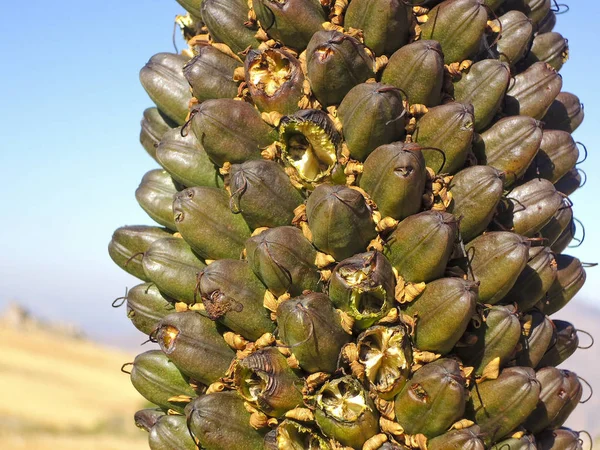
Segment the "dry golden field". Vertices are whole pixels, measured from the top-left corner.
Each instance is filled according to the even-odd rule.
[[[2,347],[0,355],[0,447],[4,450],[30,449],[43,450],[130,450],[147,449],[146,433],[133,426],[133,413],[144,406],[144,401],[129,383],[127,376],[120,372],[121,364],[133,360],[133,355],[105,348],[97,344],[44,330],[29,329],[23,332],[3,325],[0,329],[0,340]]]

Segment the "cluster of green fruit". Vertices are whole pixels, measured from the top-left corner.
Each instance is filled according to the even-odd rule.
[[[345,0],[177,0],[189,12],[177,19],[189,47],[180,54],[157,53],[141,71],[141,82],[156,106],[143,112],[141,144],[161,167],[146,173],[135,195],[140,205],[159,226],[128,226],[116,229],[108,249],[114,262],[145,283],[131,289],[123,300],[132,323],[161,347],[138,355],[129,371],[134,388],[160,409],[139,411],[135,423],[148,431],[151,450],[273,450],[528,449],[561,450],[582,448],[578,433],[561,427],[583,396],[580,377],[557,367],[578,348],[577,330],[569,323],[549,318],[571,300],[585,282],[585,268],[578,259],[562,253],[576,235],[570,194],[580,186],[580,148],[570,135],[583,121],[583,107],[575,95],[563,91],[559,70],[568,57],[567,40],[552,30],[561,7],[548,0]]]

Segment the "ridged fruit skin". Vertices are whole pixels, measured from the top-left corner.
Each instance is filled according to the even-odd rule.
[[[334,269],[328,284],[327,293],[334,306],[348,314],[355,320],[354,324],[355,330],[364,330],[385,316],[393,305],[395,293],[396,279],[391,265],[387,258],[380,252],[368,252],[355,255],[340,262]],[[358,275],[360,277],[357,283],[354,278]]]
[[[525,62],[531,64],[540,61],[547,63],[557,71],[561,69],[568,58],[568,42],[560,33],[554,32],[538,33],[533,41],[532,47],[527,57]]]
[[[453,196],[452,202],[447,210],[456,217],[460,217],[459,233],[463,241],[468,242],[483,232],[488,226],[496,213],[496,209],[503,195],[504,174],[491,166],[474,166],[462,170],[455,175],[450,184],[449,189]]]
[[[516,365],[536,368],[546,352],[555,340],[555,328],[553,322],[545,315],[537,310],[533,310],[521,318],[522,326],[522,334],[520,342],[520,348],[517,353],[515,360]]]
[[[582,386],[576,374],[567,370],[562,370],[551,367],[547,367],[537,371],[536,376],[541,385],[540,399],[536,408],[527,419],[524,425],[531,433],[538,433],[547,428],[552,429],[560,427],[566,420],[580,402],[583,392]]]
[[[189,433],[188,430],[185,416],[181,415],[165,415],[159,419],[149,432],[148,440],[149,446],[151,450],[194,450],[197,448],[195,443]]]
[[[474,109],[474,127],[475,131],[479,132],[484,129],[490,124],[500,107],[509,85],[510,77],[510,71],[507,64],[496,60],[487,59],[476,63],[454,84],[454,96],[457,101],[468,104],[472,104]]]
[[[260,113],[249,103],[222,98],[205,101],[192,111],[191,129],[213,163],[220,167],[226,162],[233,163],[242,163],[251,159],[261,159],[261,151],[275,141],[276,135],[275,131],[261,119]]]
[[[479,292],[479,302],[483,304],[496,304],[507,294],[517,281],[519,275],[526,266],[529,256],[529,242],[524,238],[514,233],[506,232],[490,232],[477,237],[466,245],[467,256],[470,260],[470,269],[476,281],[480,281]]]
[[[137,411],[134,415],[134,421],[136,426],[141,429],[145,431],[149,431],[156,423],[160,418],[166,415],[164,411],[159,408],[148,408]]]
[[[544,296],[556,279],[557,271],[555,256],[550,247],[531,247],[529,250],[529,258],[527,264],[520,274],[512,289],[507,293],[502,302],[507,304],[512,303],[516,303],[520,311],[525,312],[531,310]]]
[[[138,330],[147,335],[152,333],[162,318],[174,312],[174,306],[172,300],[162,295],[154,283],[143,283],[132,288],[127,292],[126,299],[127,316]]]
[[[567,92],[560,92],[549,108],[542,120],[546,125],[546,129],[560,130],[572,133],[581,125],[584,117],[584,107],[579,98],[574,94]]]
[[[298,361],[302,369],[308,372],[317,372],[321,371],[331,373],[337,369],[337,360],[342,347],[350,340],[350,335],[343,330],[341,323],[341,318],[326,295],[319,293],[310,293],[282,302],[277,309],[277,323],[281,340],[288,346]]]
[[[241,66],[240,62],[210,45],[203,45],[198,48],[196,56],[187,62],[183,68],[183,72],[185,77],[192,89],[193,96],[201,102],[212,99],[225,98],[232,98],[237,95],[238,87],[238,83],[234,79],[234,73],[235,69]]]
[[[173,210],[178,231],[200,257],[211,260],[225,258],[238,259],[244,247],[245,240],[250,237],[250,229],[242,217],[231,213],[229,205],[229,196],[225,190],[207,187],[195,187],[186,189],[175,195],[173,203]]]
[[[438,172],[454,174],[464,167],[474,136],[474,110],[471,104],[453,102],[431,108],[417,123],[415,131],[412,136],[414,141],[424,147],[423,152],[427,166]],[[432,147],[428,151],[427,147]],[[440,149],[443,155],[439,153]]]
[[[555,430],[547,430],[539,434],[537,440],[539,450],[583,450],[582,441],[580,437],[580,433],[567,428],[560,428]]]
[[[562,205],[552,218],[539,232],[540,236],[546,239],[549,247],[554,247],[554,245],[565,231],[570,229],[574,226],[573,219],[573,212],[572,205],[569,200],[565,198]],[[557,250],[553,248],[555,253],[561,253],[564,249]]]
[[[211,187],[223,187],[223,180],[216,168],[204,150],[202,146],[193,134],[183,132],[182,128],[176,128],[166,132],[163,136],[156,148],[156,159],[166,170],[175,181],[186,187],[204,186]]]
[[[536,379],[534,370],[530,368],[518,367],[510,367],[504,369],[496,380],[487,380],[478,384],[476,393],[474,388],[467,407],[467,417],[476,422],[480,427],[483,441],[488,445],[503,438],[524,422],[529,415],[536,407],[541,390],[539,381]]]
[[[523,13],[519,11],[513,10],[499,17],[497,21],[500,25],[502,30],[502,37],[496,44],[495,49],[500,60],[507,63],[512,67],[519,62],[526,55],[529,50],[534,33],[534,28],[530,19]]]
[[[399,0],[354,0],[348,7],[345,13],[344,20],[344,26],[363,30],[365,43],[376,55],[391,54],[408,43],[410,26],[412,19],[408,5]]]
[[[289,178],[281,167],[275,161],[257,160],[253,160],[238,164],[233,164],[230,169],[229,186],[231,192],[230,201],[230,208],[233,212],[242,216],[250,228],[271,227],[290,225],[294,217],[294,210],[303,203],[304,199],[301,193],[290,183]]]
[[[521,437],[512,437],[503,441],[499,442],[492,447],[491,446],[491,450],[538,450],[535,437],[530,434],[526,434]]]
[[[198,290],[207,315],[211,319],[219,322],[232,331],[254,341],[264,334],[273,332],[274,326],[267,311],[263,305],[266,288],[255,275],[247,261],[222,259],[209,264],[198,276]]]
[[[360,181],[360,187],[366,191],[376,203],[383,217],[387,216],[400,220],[418,212],[421,208],[422,198],[425,189],[426,175],[426,163],[419,144],[407,144],[398,142],[381,146],[374,150],[365,161],[363,172]]]
[[[224,43],[229,46],[234,53],[238,53],[244,51],[247,47],[258,48],[260,42],[255,36],[258,28],[255,26],[246,26],[245,23],[248,19],[249,8],[246,0],[202,0],[201,9],[202,19],[216,43]]]
[[[406,112],[403,103],[404,94],[396,87],[380,83],[361,83],[351,89],[342,101],[338,109],[338,116],[342,124],[344,137],[352,157],[363,162],[377,147],[397,141],[402,140],[405,134],[405,119],[401,116]]]
[[[159,239],[172,237],[172,233],[164,228],[147,226],[126,226],[118,228],[113,234],[112,238],[108,246],[108,252],[111,258],[120,268],[139,279],[145,281],[150,281],[149,277],[145,274],[142,264],[142,256],[148,249],[153,242]]]
[[[540,148],[526,175],[528,178],[539,177],[547,179],[553,183],[555,183],[567,173],[576,166],[579,156],[579,149],[571,134],[565,131],[557,130],[544,130]]]
[[[140,70],[140,80],[142,85],[152,100],[163,113],[170,119],[178,125],[182,125],[186,120],[188,113],[188,108],[191,97],[188,84],[183,74],[183,65],[187,62],[187,58],[181,55],[166,53],[160,53],[153,56],[144,67]]]
[[[425,40],[430,39],[440,42],[444,56],[444,63],[449,64],[456,62],[461,62],[473,56],[477,51],[487,23],[488,16],[487,11],[479,0],[453,0],[434,7],[428,14],[428,20],[421,27],[421,38]],[[469,26],[464,26],[465,22]]]
[[[568,172],[560,179],[555,183],[556,190],[568,196],[572,194],[578,189],[583,186],[584,182],[582,184],[582,177],[581,173],[578,169],[574,168]]]
[[[157,223],[173,231],[177,231],[175,223],[173,219],[173,197],[178,191],[178,187],[168,172],[161,169],[155,169],[146,173],[142,179],[135,193],[136,200],[143,210]]]
[[[149,155],[154,159],[156,159],[156,149],[163,135],[171,129],[178,125],[162,113],[157,107],[152,107],[145,110],[140,124],[141,128],[139,138],[140,142]]]
[[[174,363],[160,350],[150,350],[137,356],[134,360],[130,376],[132,385],[146,400],[166,410],[171,409],[183,414],[185,404],[168,399],[182,395],[194,398],[198,395],[190,385],[187,377],[183,375]]]
[[[194,311],[186,311],[179,313],[173,313],[163,318],[157,326],[155,334],[161,349],[169,358],[184,373],[195,380],[207,385],[211,384],[224,375],[235,356],[233,350],[226,344],[213,321]]]
[[[312,37],[306,50],[307,73],[314,95],[324,107],[340,103],[351,89],[358,84],[374,76],[374,60],[371,54],[366,51],[366,47],[355,38],[336,31],[317,31]]]
[[[228,450],[236,448],[243,448],[249,450],[264,450],[263,441],[266,431],[254,429],[250,424],[250,414],[244,406],[244,400],[234,391],[227,391],[213,393],[199,397],[188,405],[185,409],[189,430],[195,438],[199,440],[200,445],[207,450]],[[223,424],[227,424],[226,428]]]
[[[361,448],[365,441],[378,432],[378,413],[368,394],[363,388],[357,379],[349,376],[327,382],[317,394],[317,407],[314,412],[317,425],[325,435],[331,436],[342,444],[354,448]],[[328,390],[338,390],[344,397],[345,401],[345,395],[360,396],[364,404],[362,410],[356,414],[353,411],[353,420],[341,420],[327,411],[320,400]],[[344,386],[344,389],[339,388],[340,385]]]
[[[585,282],[586,278],[586,273],[581,261],[577,258],[567,255],[561,254],[556,256],[558,268],[556,279],[548,291],[547,296],[538,303],[538,307],[546,314],[550,316],[564,307],[579,291]]]
[[[567,321],[557,320],[552,320],[555,328],[553,343],[549,347],[541,360],[538,364],[537,368],[541,368],[549,366],[556,367],[561,364],[571,356],[577,349],[579,345],[579,338],[575,326]]]
[[[377,235],[372,217],[372,213],[363,195],[358,191],[345,186],[322,184],[317,187],[310,196],[306,204],[306,213],[314,244],[317,249],[332,256],[339,261],[366,250],[368,245]]]
[[[416,347],[422,350],[443,354],[449,353],[462,336],[475,312],[477,302],[478,284],[459,278],[441,278],[427,284],[422,294],[410,303],[404,310],[404,314],[417,318],[415,333],[413,337]]]
[[[466,402],[468,396],[464,378],[460,370],[458,362],[452,359],[440,359],[424,366],[415,372],[404,388],[395,398],[395,408],[396,420],[403,428],[407,434],[423,434],[430,439],[442,434],[457,420],[463,416]]]
[[[293,296],[302,294],[304,290],[320,291],[322,287],[320,274],[315,264],[317,253],[315,249],[298,228],[287,226],[267,230],[246,240],[246,256],[254,273],[272,293],[278,296],[288,292]]]
[[[441,102],[441,97],[444,75],[444,61],[441,47],[438,42],[430,40],[419,40],[403,47],[394,53],[391,57],[388,64],[384,70],[381,81],[401,89],[405,92],[411,104],[423,104],[429,107],[438,106]]]
[[[525,175],[526,170],[531,164],[539,150],[543,138],[542,123],[527,116],[514,116],[501,119],[474,140],[473,150],[479,163],[491,166],[505,173],[505,186],[510,186]]]
[[[458,223],[453,215],[445,212],[425,211],[405,218],[397,227],[385,243],[383,252],[401,277],[407,282],[428,282],[442,277],[446,266],[451,255],[458,235]]]
[[[470,427],[458,430],[449,431],[428,441],[427,445],[429,450],[486,450],[483,441],[479,438],[480,434],[480,428],[476,425],[469,426]]]
[[[188,244],[181,238],[170,237],[155,241],[143,255],[142,264],[146,278],[157,286],[161,293],[177,301],[192,304],[196,303],[196,287],[198,274],[206,267],[205,263],[196,255]]]
[[[468,366],[473,367],[475,375],[483,375],[488,364],[497,362],[501,370],[513,356],[521,336],[521,326],[516,308],[511,305],[506,306],[496,305],[484,313],[485,321],[479,327],[473,330],[469,330],[469,334],[477,338],[474,344],[457,347],[456,352],[463,362]]]

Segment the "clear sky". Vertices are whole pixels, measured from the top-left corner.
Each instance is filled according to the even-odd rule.
[[[0,162],[2,185],[0,189],[0,223],[4,224],[0,247],[0,308],[11,299],[20,301],[44,317],[78,323],[91,335],[112,342],[129,342],[135,331],[124,317],[125,311],[111,309],[110,302],[138,282],[113,265],[105,249],[114,229],[125,224],[152,224],[135,200],[134,192],[143,174],[156,166],[138,143],[139,125],[143,110],[152,104],[138,82],[138,71],[154,52],[172,51],[173,17],[183,11],[175,1],[139,0],[108,0],[96,2],[30,0],[24,3],[5,1],[0,7],[0,53],[4,62],[0,65]],[[571,48],[571,59],[563,69],[564,89],[578,94],[586,106],[586,119],[574,137],[587,145],[590,155],[582,166],[589,176],[588,185],[573,196],[575,216],[586,225],[587,237],[584,246],[569,251],[588,263],[600,261],[599,191],[600,151],[595,141],[600,133],[600,90],[597,84],[600,58],[597,30],[600,5],[597,1],[562,1],[570,4],[571,12],[560,16],[556,30],[568,37]],[[588,281],[578,299],[600,306],[600,268],[588,270]]]

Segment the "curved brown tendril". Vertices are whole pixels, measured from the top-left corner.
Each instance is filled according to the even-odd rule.
[[[579,376],[577,376],[578,379],[586,384],[590,390],[590,394],[589,395],[585,400],[582,400],[578,403],[582,404],[586,403],[592,398],[593,394],[593,389],[589,382],[585,379]]]
[[[503,26],[497,15],[494,10],[491,9],[489,5],[485,4],[480,5],[482,6],[489,12],[487,13],[492,15],[494,19],[493,20],[498,22],[498,24],[500,29],[497,34],[495,38],[490,45],[490,48],[497,44],[500,39],[501,39],[503,30]]]
[[[127,301],[128,293],[128,288],[126,288],[125,295],[114,300],[111,305],[114,308],[119,308]]]
[[[173,26],[172,41],[173,46],[175,51],[175,55],[179,53],[178,48],[176,42],[176,38],[177,22],[174,22]]]
[[[574,205],[573,201],[567,196],[563,194],[563,200],[567,200],[567,204],[561,207],[560,207],[558,211],[561,211],[567,209],[572,209]]]
[[[585,350],[590,348],[594,345],[595,341],[592,335],[588,332],[583,330],[577,329],[576,330],[577,333],[582,333],[586,335],[591,339],[591,343],[589,345],[584,347],[580,346],[576,347],[579,349]]]
[[[594,449],[593,448],[593,443],[594,441],[589,432],[585,430],[583,430],[577,432],[578,436],[580,434],[584,434],[587,436],[590,441],[590,450]],[[583,446],[583,440],[580,438],[578,438],[578,442]]]
[[[188,432],[194,443],[198,446],[199,441],[193,433],[190,426],[190,423],[192,419],[193,415],[197,410],[195,407],[192,407],[189,413],[186,418],[186,425]]]
[[[129,258],[128,258],[124,265],[126,268],[130,262],[135,258],[138,256],[142,255],[143,257],[144,253],[145,252],[138,252],[134,254]]]
[[[120,371],[121,369],[121,372],[126,374],[131,375],[131,372],[130,372],[124,369],[128,366],[133,366],[134,363],[133,362],[129,362],[122,365]]]
[[[588,154],[587,147],[581,142],[577,141],[576,144],[582,147],[583,147],[584,153],[584,158],[580,161],[579,161],[575,164],[577,165],[581,164],[587,160]]]
[[[201,280],[204,274],[204,270],[197,273],[196,282],[196,284],[194,288],[194,294],[193,296],[194,304],[198,304],[197,299],[199,293],[201,297],[201,290],[200,283],[201,285]]]
[[[185,122],[181,128],[180,133],[181,137],[187,137],[189,133],[188,129],[191,124],[192,121],[195,116],[200,110],[199,106],[198,108],[195,108],[190,111],[188,120]],[[202,138],[203,140],[204,138],[204,132]]]
[[[585,268],[590,268],[598,266],[599,263],[592,263],[582,262],[582,266]]]
[[[150,342],[151,343],[156,343],[158,342],[157,337],[158,331],[159,333],[159,329],[157,326],[148,336],[149,338],[145,341],[140,344],[142,346]]]
[[[578,219],[574,217],[573,216],[573,220],[579,224],[581,228],[582,232],[582,236],[580,240],[575,237],[575,234],[577,227],[571,227],[571,230],[575,229],[574,230],[571,234],[572,239],[573,239],[578,242],[577,245],[569,245],[569,248],[576,248],[580,247],[583,243],[585,239],[586,234],[585,233],[585,228],[582,222]]]
[[[230,211],[234,214],[239,214],[243,211],[240,207],[240,200],[242,195],[246,192],[248,183],[245,175],[243,171],[241,171],[242,182],[242,186],[239,187],[235,192],[231,193],[229,201],[229,205]]]
[[[580,188],[584,187],[587,182],[587,175],[585,171],[579,168],[576,168],[577,172],[582,176],[582,181],[579,186],[579,188]]]
[[[556,14],[563,14],[567,13],[570,9],[570,7],[566,4],[558,4],[557,0],[553,0],[554,5],[551,10]],[[563,11],[562,9],[561,11],[561,7],[564,7]]]
[[[446,160],[446,156],[444,152],[440,149],[435,147],[421,147],[421,151],[426,150],[431,150],[436,151],[442,155],[442,159],[443,161],[441,166],[437,172],[435,173],[437,174],[442,173],[442,171],[447,161]]]

